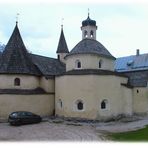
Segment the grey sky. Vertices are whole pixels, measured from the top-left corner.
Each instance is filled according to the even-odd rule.
[[[87,9],[90,8],[90,18],[96,20],[98,28],[97,33],[97,40],[101,42],[115,57],[119,57],[134,54],[136,49],[140,49],[141,53],[148,53],[148,46],[147,42],[148,34],[148,11],[147,9],[148,3],[94,3],[96,2],[88,3],[67,3],[69,2],[61,3],[53,3],[45,1],[39,2],[31,1],[33,2],[21,3],[16,2],[12,3],[4,3],[0,2],[0,42],[6,44],[11,35],[15,25],[16,18],[16,14],[20,13],[18,24],[19,28],[25,44],[27,48],[33,53],[52,57],[56,57],[56,51],[61,29],[61,19],[64,18],[63,25],[64,23],[64,32],[67,43],[70,51],[81,39],[81,31],[80,29],[82,21],[87,18]]]

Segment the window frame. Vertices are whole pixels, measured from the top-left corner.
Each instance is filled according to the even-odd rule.
[[[60,60],[60,55],[58,53],[58,60]]]
[[[74,103],[74,110],[78,112],[82,112],[85,111],[85,105],[84,101],[79,99],[80,100],[76,100]],[[78,109],[78,104],[81,103],[83,104],[83,108],[82,109]]]
[[[99,69],[103,68],[102,67],[103,60],[101,58],[99,61]]]
[[[105,100],[102,100],[100,104],[100,108],[102,111],[107,110],[109,110],[109,103],[107,99],[103,99]],[[105,103],[104,106],[105,104],[105,108],[101,106],[104,105],[101,103]]]
[[[86,29],[84,32],[84,37],[87,38],[88,36],[88,31]]]
[[[19,79],[18,77],[14,79],[14,86],[21,86],[21,82],[20,77]]]
[[[78,59],[75,61],[75,68],[77,69],[81,69],[82,67],[81,61]]]
[[[63,103],[61,99],[58,99],[57,106],[58,104],[58,109],[63,109]]]
[[[83,110],[84,106],[82,102],[83,101],[79,101],[77,104],[77,110]]]
[[[93,38],[94,36],[94,31],[92,29],[90,32],[90,37]]]

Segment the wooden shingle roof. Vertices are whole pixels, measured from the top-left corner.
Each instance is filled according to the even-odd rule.
[[[69,53],[69,52],[65,38],[63,30],[63,27],[61,30],[61,33],[58,45],[56,53]]]
[[[3,52],[1,53],[0,54],[0,74],[22,74],[33,75],[51,77],[49,76],[54,76],[61,73],[65,72],[65,64],[61,63],[58,59],[51,58],[37,55],[28,53],[28,52],[24,44],[18,28],[17,23],[12,34]]]
[[[39,75],[41,75],[41,73],[40,71],[35,65],[32,61],[26,48],[21,37],[17,24],[16,22],[16,25],[12,34],[5,48],[5,49],[2,54],[1,58],[0,69],[0,73],[4,73],[19,74]]]
[[[66,67],[65,64],[64,64],[57,59],[46,57],[38,55],[32,54],[30,54],[31,58],[33,62],[38,68],[42,73],[44,76],[54,76],[65,72],[66,71]]]
[[[69,55],[82,54],[96,54],[101,56],[106,57],[113,59],[115,59],[115,57],[113,57],[109,51],[99,42],[93,39],[84,39],[80,41],[70,52],[66,57],[71,56]]]

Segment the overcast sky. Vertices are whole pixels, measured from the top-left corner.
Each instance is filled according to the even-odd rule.
[[[15,26],[16,18],[16,14],[19,13],[18,25],[23,39],[26,46],[28,50],[35,54],[37,54],[52,57],[56,57],[56,52],[60,34],[61,28],[61,19],[64,18],[63,24],[65,37],[70,51],[82,38],[81,30],[80,29],[82,21],[87,19],[88,7],[90,11],[90,18],[96,21],[98,27],[97,34],[97,40],[103,44],[115,57],[119,57],[136,54],[136,49],[140,49],[140,53],[148,53],[148,3],[131,3],[127,2],[119,3],[117,2],[109,3],[105,0],[100,2],[91,0],[84,3],[83,0],[80,2],[77,1],[69,3],[67,1],[59,3],[57,0],[52,1],[36,1],[32,0],[28,1],[21,3],[17,1],[11,3],[3,1],[4,2],[0,1],[0,42],[6,44],[10,37]]]

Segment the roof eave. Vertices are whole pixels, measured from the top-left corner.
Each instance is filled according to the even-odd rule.
[[[106,55],[97,53],[85,52],[83,53],[71,53],[66,55],[65,58],[65,59],[70,56],[77,55],[85,55],[83,54],[92,55],[97,55],[103,57],[104,57],[115,60],[117,59],[113,56]]]

